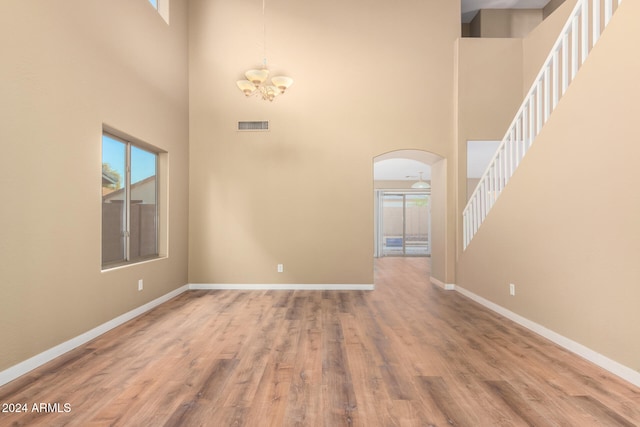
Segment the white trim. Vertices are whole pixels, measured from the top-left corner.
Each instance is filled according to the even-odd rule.
[[[615,375],[616,375],[640,388],[640,373],[605,356],[581,344],[559,334],[541,325],[523,317],[503,307],[481,297],[457,285],[454,290],[473,300],[495,312],[544,337],[573,353],[597,365]]]
[[[187,284],[139,307],[121,315],[86,332],[0,372],[0,387],[62,355],[82,345],[103,334],[175,297],[188,290],[214,290],[218,289],[239,290],[374,290],[374,284]]]
[[[121,315],[86,332],[15,365],[3,371],[0,371],[0,386],[14,380],[19,377],[72,350],[84,344],[118,326],[142,314],[184,292],[189,288],[185,285],[139,307]]]
[[[375,290],[375,284],[228,284],[216,283],[214,284],[188,284],[188,289],[191,290]]]
[[[445,290],[455,290],[457,285],[453,284],[446,284],[443,282],[433,277],[430,277],[430,279],[431,283]]]
[[[169,257],[165,255],[159,255],[159,256],[145,260],[140,261],[128,262],[124,264],[118,265],[111,267],[107,266],[102,268],[100,272],[103,273],[107,273],[109,272],[127,268],[137,266],[148,263],[151,263],[162,260],[165,260]]]
[[[162,17],[165,21],[168,26],[169,24],[170,4],[169,5],[170,0],[158,0],[157,5],[157,10],[158,12]]]
[[[80,335],[0,372],[0,387],[40,366],[80,346],[126,322],[179,295],[187,290],[310,290],[374,290],[375,286],[371,284],[269,284],[189,284],[183,286]],[[432,277],[430,282],[447,290],[454,290],[499,314],[544,337],[610,372],[635,385],[640,387],[640,373],[557,333],[542,326],[454,284],[446,284]]]

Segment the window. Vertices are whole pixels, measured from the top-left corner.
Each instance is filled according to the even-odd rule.
[[[159,223],[158,218],[158,153],[127,140],[105,132],[102,137],[102,267],[107,268],[157,257],[159,253],[158,246]]]
[[[169,23],[169,1],[171,0],[149,0],[150,5],[151,4],[153,8],[157,10],[157,11],[165,21],[168,25]]]

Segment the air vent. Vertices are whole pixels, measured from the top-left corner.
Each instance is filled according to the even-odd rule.
[[[239,121],[237,131],[269,131],[269,121]]]

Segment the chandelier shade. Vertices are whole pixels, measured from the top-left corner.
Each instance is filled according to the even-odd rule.
[[[245,75],[248,81],[249,81],[257,87],[266,81],[270,72],[266,69],[258,70],[254,69],[246,71]]]
[[[247,96],[249,96],[254,92],[256,88],[255,85],[248,80],[241,80],[237,81],[237,83],[238,88]]]
[[[288,87],[290,87],[293,83],[293,79],[289,77],[285,76],[274,76],[271,80],[273,84],[277,87],[281,94],[283,94]]]

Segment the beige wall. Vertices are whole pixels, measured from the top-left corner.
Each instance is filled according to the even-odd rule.
[[[187,279],[187,188],[188,136],[186,7],[184,2],[172,1],[170,26],[144,1],[115,0],[103,2],[68,0],[62,2],[5,0],[0,7],[0,51],[3,57],[0,72],[0,140],[3,146],[0,161],[0,191],[3,207],[0,211],[0,353],[0,371],[74,337],[185,284]],[[101,273],[101,135],[103,122],[168,152],[169,173],[168,182],[169,200],[160,201],[165,219],[169,220],[169,236],[164,235],[169,258]],[[137,279],[144,279],[144,291],[137,292]]]
[[[486,39],[464,38],[459,40],[458,49],[458,127],[465,144],[461,151],[466,151],[466,140],[501,140],[517,109],[522,100],[522,39]],[[466,157],[461,168],[466,175]]]
[[[438,206],[452,204],[449,199],[453,185],[447,185],[449,168],[447,159],[444,159],[432,165],[431,174],[431,181],[432,187],[430,200],[432,205],[431,218],[432,223],[431,234],[431,276],[443,283],[454,283],[455,253],[455,243],[445,237],[450,229],[455,227],[455,212],[438,209]],[[444,254],[447,256],[434,257],[434,254]]]
[[[543,9],[543,16],[545,20],[548,16],[549,16],[559,7],[566,1],[564,0],[550,0],[547,4]]]
[[[470,245],[459,258],[457,283],[475,293],[631,368],[640,371],[640,313],[637,306],[640,299],[640,221],[640,197],[628,187],[640,179],[637,160],[640,156],[640,146],[636,143],[638,108],[635,102],[639,95],[640,56],[626,54],[635,50],[640,42],[637,23],[640,18],[640,3],[627,2],[622,5],[569,89]],[[508,283],[516,284],[516,296],[509,297]]]
[[[245,99],[233,83],[247,68],[260,66],[262,51],[262,28],[259,3],[193,0],[190,4],[190,258],[189,281],[200,283],[373,283],[373,200],[372,161],[375,156],[395,149],[417,149],[430,151],[445,157],[452,155],[453,119],[453,47],[460,30],[460,6],[456,3],[412,0],[401,5],[377,1],[375,7],[362,0],[346,2],[335,0],[323,3],[270,1],[267,8],[268,59],[273,71],[286,73],[296,80],[288,94],[270,104],[257,99]],[[271,132],[238,133],[234,129],[238,120],[270,120]],[[285,273],[276,273],[277,263],[284,263]],[[407,87],[406,78],[413,79],[415,85]],[[454,228],[445,238],[453,239]]]
[[[478,12],[472,20],[468,25],[469,37],[482,37],[482,15]]]
[[[568,0],[561,5],[549,16],[523,39],[523,97],[529,91],[542,66],[546,60],[563,27],[576,4],[577,0]]]
[[[472,37],[472,30],[471,23],[462,23],[461,26],[461,36],[464,37]]]
[[[478,13],[471,24],[472,37],[499,38],[520,38],[524,37],[543,20],[543,13],[542,9],[482,9]]]
[[[570,0],[561,5],[557,10],[524,38],[461,38],[458,44],[458,102],[457,107],[458,121],[458,182],[462,185],[457,193],[457,203],[459,207],[458,224],[458,236],[462,236],[460,219],[465,205],[477,182],[468,181],[466,175],[466,145],[468,140],[501,140],[551,49],[575,4],[575,0]]]
[[[467,178],[466,184],[467,186],[466,200],[468,203],[468,201],[471,197],[475,189],[479,183],[480,182],[480,178]]]
[[[461,231],[460,217],[467,202],[467,193],[473,191],[475,187],[470,188],[467,179],[467,140],[502,140],[506,131],[522,101],[522,39],[460,38],[458,46],[458,95],[457,99],[458,131],[457,181],[460,185],[456,195],[459,214],[452,219],[460,229],[459,236]]]

